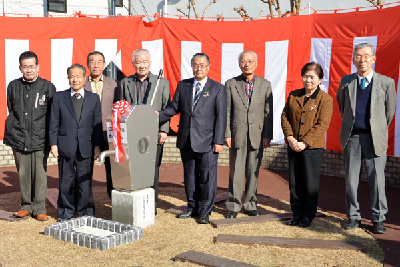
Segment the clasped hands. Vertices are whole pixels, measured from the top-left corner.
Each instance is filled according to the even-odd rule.
[[[306,142],[302,141],[298,142],[293,136],[288,136],[287,139],[289,145],[292,150],[296,152],[300,152],[304,150],[308,145]]]

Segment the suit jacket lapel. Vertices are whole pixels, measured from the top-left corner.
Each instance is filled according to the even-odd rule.
[[[128,90],[131,100],[132,103],[129,104],[137,105],[137,99],[136,84],[134,78],[134,76],[132,76],[132,78],[127,81],[128,83],[127,88],[128,86]]]
[[[247,97],[245,91],[245,87],[242,74],[241,76],[240,74],[239,79],[236,80],[236,89],[243,103],[247,110],[249,107],[247,100]]]
[[[71,95],[70,90],[71,89],[69,89],[65,91],[65,97],[64,102],[67,108],[71,114],[72,116],[79,125],[79,123],[76,114],[75,109],[73,104]]]
[[[371,92],[371,104],[370,108],[371,112],[370,113],[370,117],[373,115],[372,111],[377,109],[374,105],[380,102],[378,101],[381,96],[381,93],[378,92],[381,91],[381,87],[379,85],[379,78],[376,72],[373,73]]]
[[[251,99],[254,100],[258,99],[261,94],[261,90],[262,90],[260,81],[258,76],[255,75],[255,79],[253,87],[253,91],[252,94]],[[247,102],[247,96],[246,98],[246,104]],[[250,107],[251,109],[251,104]]]
[[[157,83],[157,76],[153,75],[149,72],[149,81],[146,92],[143,103],[150,104],[151,100],[153,98],[154,90],[155,92],[155,87]]]
[[[193,78],[189,80],[190,81],[186,83],[186,87],[185,90],[188,107],[188,111],[189,110],[191,114],[192,113],[193,97],[193,88],[194,78]]]
[[[210,83],[211,83],[209,77],[202,91],[199,99],[194,110],[195,111],[197,106],[202,105],[202,102],[204,102],[206,97],[210,94],[210,88],[211,90]],[[193,87],[192,89],[192,96],[193,94]],[[193,101],[193,95],[192,97],[192,103]]]
[[[357,87],[358,81],[357,83],[358,76],[357,78],[357,73],[355,73],[354,72],[352,81],[349,83],[348,87],[349,97],[353,114],[354,118],[355,116],[356,103],[357,91]]]
[[[90,104],[91,103],[91,99],[92,95],[87,92],[85,92],[85,95],[83,99],[83,105],[81,113],[81,118],[80,123],[82,122],[82,118],[84,118],[89,111],[92,108]]]

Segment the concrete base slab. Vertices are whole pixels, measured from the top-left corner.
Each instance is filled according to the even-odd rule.
[[[140,240],[143,236],[143,228],[111,221],[101,219],[90,216],[82,216],[82,217],[71,219],[64,222],[46,226],[44,231],[45,235],[51,236],[59,240],[73,243],[79,246],[94,249],[98,249],[102,251],[118,246]]]
[[[112,193],[112,219],[117,222],[137,226],[144,228],[155,223],[155,212],[154,193],[154,189],[150,188],[147,188],[129,192],[113,190]]]

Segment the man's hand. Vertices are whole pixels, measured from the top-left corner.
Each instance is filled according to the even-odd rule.
[[[267,138],[263,138],[263,148],[266,148],[270,146],[271,139]]]
[[[222,152],[223,148],[223,145],[219,144],[215,144],[214,142],[213,147],[213,152],[218,153]]]
[[[159,112],[157,111],[154,112],[158,115],[156,116],[159,116]]]
[[[54,158],[58,159],[58,149],[57,145],[52,145],[51,148],[51,152],[54,157]]]
[[[158,135],[158,141],[160,145],[164,144],[167,138],[167,133],[163,132],[159,132]]]
[[[95,146],[94,151],[94,158],[96,161],[99,157],[101,152],[101,150],[99,146]]]
[[[231,139],[232,138],[229,137],[225,138],[225,145],[229,147],[230,149],[231,147]]]

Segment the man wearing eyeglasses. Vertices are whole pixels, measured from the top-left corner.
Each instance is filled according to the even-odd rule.
[[[164,110],[159,112],[159,117],[160,123],[164,122],[176,114],[180,114],[180,119],[176,145],[180,150],[184,171],[184,181],[187,200],[187,210],[179,214],[178,218],[185,219],[200,215],[199,223],[204,224],[208,224],[215,200],[217,185],[217,167],[218,153],[222,151],[223,147],[226,124],[226,91],[223,85],[208,78],[208,74],[210,67],[209,57],[203,53],[197,53],[192,58],[191,62],[194,78],[183,80],[179,82],[172,101]]]
[[[344,229],[351,230],[360,227],[361,216],[358,195],[358,189],[363,160],[371,192],[371,201],[373,232],[377,234],[383,234],[387,231],[383,224],[388,208],[385,193],[385,175],[386,155],[388,144],[388,128],[393,118],[397,99],[394,80],[373,71],[372,67],[376,60],[375,47],[371,44],[363,43],[354,47],[353,62],[357,69],[356,73],[342,77],[337,93],[337,101],[342,119],[339,139],[343,153],[346,176],[346,203],[348,222],[344,225]]]
[[[30,51],[26,51],[20,55],[19,60],[22,77],[9,83],[7,90],[7,105],[9,113],[5,123],[5,133],[3,142],[12,148],[19,178],[21,193],[21,210],[12,214],[16,217],[21,217],[32,216],[41,221],[49,220],[46,214],[45,202],[47,195],[47,160],[50,149],[48,143],[48,121],[52,97],[56,89],[52,83],[38,76],[39,69],[38,58],[34,52]]]
[[[272,91],[270,82],[254,74],[257,67],[257,56],[255,52],[251,51],[243,51],[238,58],[240,67],[242,74],[227,81],[225,85],[227,93],[227,124],[225,136],[225,143],[229,148],[229,169],[230,167],[228,194],[226,202],[226,206],[228,210],[227,218],[236,218],[242,207],[249,216],[259,216],[257,209],[257,200],[256,196],[259,170],[263,154],[263,149],[269,146],[273,136],[273,102]],[[242,204],[243,185],[244,179],[246,177],[245,190],[245,198]]]
[[[158,77],[150,72],[151,62],[151,56],[148,50],[144,49],[138,49],[133,52],[132,57],[133,66],[136,72],[135,74],[125,78],[121,81],[119,89],[117,91],[116,100],[122,100],[124,99],[132,105],[141,105],[147,104],[152,105],[153,109],[157,111],[165,108],[170,101],[170,89],[168,80],[161,77]],[[158,194],[159,182],[159,168],[161,164],[163,151],[163,145],[167,138],[167,134],[169,131],[169,120],[159,125],[158,142],[155,163],[155,171],[153,187],[155,194],[155,214],[157,215]],[[158,87],[156,86],[158,80]]]

